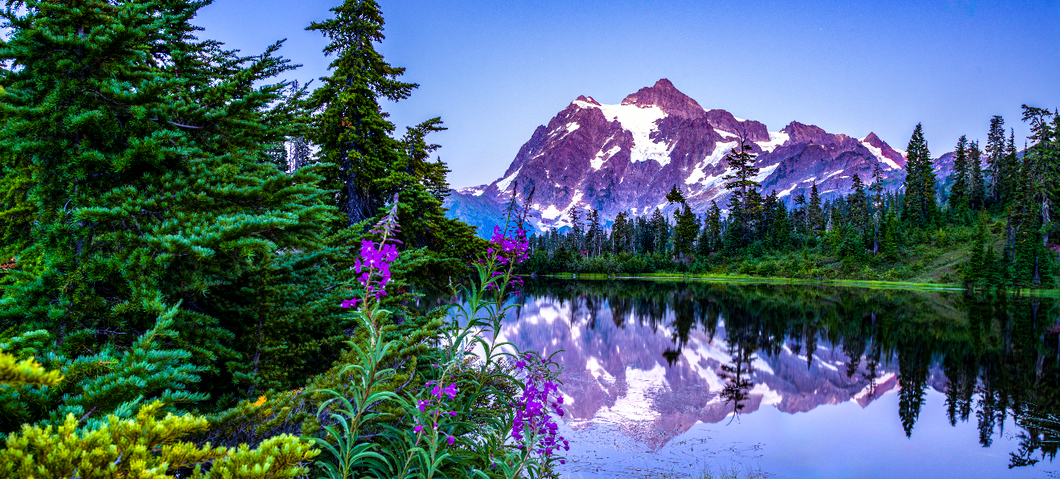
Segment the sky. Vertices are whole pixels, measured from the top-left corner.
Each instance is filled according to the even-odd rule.
[[[440,116],[448,130],[427,138],[443,146],[436,154],[451,167],[449,182],[455,189],[498,180],[538,125],[545,124],[579,95],[591,96],[602,103],[617,104],[627,95],[664,77],[707,109],[721,108],[739,117],[761,121],[773,132],[796,120],[862,139],[872,131],[896,149],[905,149],[916,123],[922,123],[931,153],[936,157],[954,148],[961,134],[984,145],[991,116],[1001,115],[1021,146],[1029,131],[1022,119],[1021,104],[1054,109],[1060,105],[1060,0],[1025,1],[923,0],[894,2],[842,1],[787,1],[542,0],[378,0],[385,20],[385,38],[376,48],[391,65],[406,68],[403,80],[420,84],[409,99],[383,105],[402,136],[406,127]],[[258,54],[275,41],[287,38],[280,54],[304,66],[286,76],[303,82],[327,75],[331,58],[322,55],[327,40],[317,32],[303,30],[312,22],[328,19],[339,0],[215,0],[192,21],[205,29],[201,36],[218,40],[247,54]]]

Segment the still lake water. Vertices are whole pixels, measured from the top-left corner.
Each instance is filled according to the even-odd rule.
[[[501,335],[523,349],[551,353],[564,365],[561,389],[568,407],[560,432],[572,441],[561,477],[701,477],[703,470],[737,469],[756,477],[935,477],[988,478],[1060,477],[1060,461],[1053,461],[1058,446],[1022,420],[1023,412],[1060,412],[1060,351],[1057,339],[1060,305],[1053,299],[979,299],[952,292],[703,282],[528,280],[502,328]]]

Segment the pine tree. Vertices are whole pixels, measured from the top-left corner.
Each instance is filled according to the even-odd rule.
[[[873,193],[870,198],[871,202],[870,206],[874,215],[881,211],[883,207],[883,195],[884,189],[883,182],[884,178],[882,170],[878,162],[873,167],[873,181],[871,186],[867,189]]]
[[[950,189],[950,193],[948,201],[951,210],[958,210],[967,206],[969,194],[969,179],[968,148],[966,135],[962,135],[959,139],[955,151],[953,169],[954,182]]]
[[[978,211],[984,209],[987,201],[987,188],[984,177],[982,167],[982,152],[979,147],[977,142],[973,142],[969,147],[969,161],[970,165],[969,178],[969,196],[968,201],[969,205],[973,210]]]
[[[586,233],[586,248],[590,256],[598,256],[602,253],[603,239],[603,229],[601,228],[599,212],[591,208],[587,216],[588,229]]]
[[[1049,244],[1050,234],[1055,228],[1052,218],[1052,206],[1060,197],[1060,144],[1057,137],[1060,133],[1060,116],[1043,109],[1023,105],[1023,122],[1030,122],[1031,134],[1031,146],[1025,150],[1024,162],[1033,165],[1031,178],[1035,192],[1035,201],[1039,201],[1044,233],[1043,244]],[[1050,117],[1052,122],[1056,126],[1050,126]]]
[[[807,205],[805,194],[801,193],[796,195],[792,201],[791,219],[795,232],[801,235],[807,235],[806,203]]]
[[[767,235],[766,241],[769,247],[776,250],[783,250],[789,246],[791,242],[791,234],[792,230],[789,218],[788,210],[774,189],[764,202],[764,222],[766,226],[765,234]]]
[[[885,215],[884,191],[883,184],[883,172],[878,163],[875,163],[873,173],[873,182],[869,189],[872,192],[871,201],[873,236],[873,254],[876,254],[880,248],[880,224]]]
[[[566,247],[578,253],[584,249],[584,226],[582,223],[582,214],[577,205],[572,205],[568,210],[568,215],[570,219],[570,229],[567,233],[566,238]]]
[[[680,212],[676,214],[676,224],[674,228],[674,241],[676,253],[682,257],[686,257],[692,254],[694,244],[699,232],[699,221],[697,216],[686,203]]]
[[[649,252],[656,253],[665,253],[670,236],[669,225],[660,209],[657,208],[653,213],[649,222],[649,229],[651,238],[650,243],[651,247]]]
[[[212,41],[198,41],[189,22],[203,3],[175,0],[114,2],[91,0],[74,9],[65,3],[30,2],[2,13],[10,24],[10,37],[0,48],[0,56],[11,66],[2,77],[0,153],[6,171],[32,182],[22,205],[32,208],[32,239],[19,253],[19,261],[0,302],[0,329],[19,335],[42,329],[52,334],[50,358],[66,358],[52,369],[75,365],[103,352],[126,350],[177,304],[166,347],[186,352],[170,367],[201,371],[204,382],[171,384],[174,393],[185,387],[194,398],[248,393],[254,387],[291,386],[289,374],[325,369],[337,353],[344,326],[337,291],[327,292],[343,275],[327,267],[335,252],[324,247],[322,226],[332,216],[311,167],[289,174],[274,163],[274,151],[292,132],[281,124],[287,114],[273,110],[287,84],[267,82],[291,66],[275,55],[278,43],[259,56],[241,57]],[[129,382],[134,388],[84,409],[90,421],[141,395],[146,401],[163,393],[156,385]],[[138,364],[103,361],[84,380],[101,379],[92,389],[107,391],[136,374]],[[30,412],[27,423],[43,418],[68,399],[53,397]]]
[[[1024,180],[1024,175],[1029,172],[1022,171],[1023,167],[1016,149],[1014,135],[1014,130],[1010,130],[1010,136],[1004,147],[1003,154],[1003,172],[1002,183],[1006,196],[1004,200],[1007,203],[1022,196],[1022,189],[1026,186],[1020,183]]]
[[[848,222],[858,231],[866,231],[869,226],[870,214],[870,209],[869,200],[865,192],[864,184],[856,173],[852,175],[851,193],[847,199],[849,214]]]
[[[339,208],[346,216],[346,225],[352,225],[373,217],[388,199],[375,180],[387,177],[390,165],[401,161],[401,145],[392,136],[395,126],[387,119],[378,102],[380,98],[394,102],[408,98],[417,84],[398,81],[405,69],[391,66],[375,49],[375,45],[384,39],[383,30],[384,21],[377,2],[373,0],[348,0],[333,9],[334,18],[311,24],[306,30],[319,31],[330,40],[323,53],[336,56],[329,66],[332,75],[321,79],[324,83],[312,93],[311,108],[320,112],[315,120],[312,142],[320,146],[319,157],[333,166],[333,170],[327,172],[328,186],[339,191]]]
[[[720,250],[721,242],[723,236],[721,211],[716,202],[712,200],[711,205],[704,217],[704,223],[700,237],[698,241],[698,251],[700,255],[705,256]]]
[[[989,178],[988,195],[990,202],[994,204],[1001,204],[1004,200],[1006,194],[1005,187],[1005,179],[1009,176],[1004,159],[1004,119],[1000,116],[995,116],[991,118],[985,151],[988,177]]]
[[[905,188],[904,209],[903,219],[918,228],[930,228],[937,219],[938,213],[936,181],[931,162],[930,153],[923,135],[922,125],[918,123],[914,130],[907,149],[907,163],[906,168],[907,174],[904,184]]]
[[[685,199],[683,194],[673,185],[671,191],[665,196],[669,204],[679,204],[679,208],[675,213],[674,242],[675,253],[681,258],[690,255],[693,251],[693,246],[699,231],[699,222],[697,216],[692,212]]]
[[[825,228],[825,217],[822,209],[822,205],[815,180],[811,187],[811,192],[809,202],[807,209],[807,218],[809,225],[809,231],[811,235],[818,235],[824,232]]]
[[[619,254],[629,252],[631,248],[632,236],[632,224],[627,213],[623,211],[617,214],[612,227],[611,240],[612,238],[612,250],[615,254]]]
[[[754,156],[748,143],[741,141],[741,148],[730,151],[725,160],[732,173],[724,176],[725,188],[731,192],[729,209],[730,227],[726,230],[727,244],[733,248],[741,248],[748,245],[752,242],[756,226],[753,221],[760,213],[761,201],[756,189],[761,185],[752,179],[758,174],[759,169],[755,165]]]

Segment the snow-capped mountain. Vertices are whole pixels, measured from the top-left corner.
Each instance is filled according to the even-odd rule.
[[[723,178],[730,170],[725,157],[744,137],[755,154],[763,195],[775,190],[786,201],[808,192],[815,181],[823,199],[849,192],[853,173],[869,184],[874,166],[879,164],[886,175],[885,184],[895,182],[904,172],[905,156],[872,133],[861,139],[827,132],[818,127],[793,121],[778,131],[771,131],[761,122],[738,118],[723,109],[704,109],[698,102],[677,90],[669,80],[661,79],[653,86],[640,89],[616,105],[602,104],[591,97],[579,96],[545,125],[539,126],[517,154],[502,178],[493,183],[454,191],[447,203],[451,215],[487,230],[503,219],[495,216],[510,201],[516,184],[522,200],[534,189],[530,222],[541,231],[570,224],[567,212],[572,206],[598,210],[606,221],[624,210],[634,215],[650,214],[657,208],[668,210],[665,194],[675,185],[682,190],[694,211],[704,213],[714,199],[724,210],[728,197]]]

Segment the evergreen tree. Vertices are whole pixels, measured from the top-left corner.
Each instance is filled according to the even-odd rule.
[[[796,195],[792,201],[791,220],[795,232],[801,235],[807,235],[806,200],[805,194],[801,193]]]
[[[934,224],[938,215],[936,181],[928,148],[923,136],[922,126],[918,123],[915,128],[907,149],[907,163],[906,168],[907,174],[904,184],[905,188],[904,209],[903,219],[918,228],[928,228]]]
[[[166,349],[186,352],[169,356],[171,370],[199,371],[203,382],[173,381],[168,394],[151,382],[130,381],[145,363],[101,360],[82,372],[95,395],[51,395],[24,420],[34,422],[64,407],[82,407],[89,421],[115,411],[130,413],[139,401],[186,391],[188,400],[250,394],[253,388],[292,387],[292,376],[325,369],[336,355],[347,323],[341,314],[339,291],[327,291],[344,277],[328,266],[336,252],[324,246],[322,225],[332,216],[311,167],[289,174],[274,162],[274,151],[292,132],[282,125],[287,114],[273,110],[287,84],[267,82],[291,66],[275,55],[278,43],[259,56],[241,57],[212,41],[198,41],[189,22],[203,3],[187,1],[86,1],[75,8],[66,3],[29,2],[2,12],[11,33],[0,52],[9,67],[2,74],[0,153],[6,171],[31,181],[20,208],[32,208],[31,240],[20,247],[18,264],[0,302],[0,329],[19,336],[43,329],[50,337],[49,368],[62,370],[101,355],[131,350],[141,333],[155,329],[157,317],[173,312]]]
[[[876,254],[880,248],[880,224],[885,214],[884,210],[885,206],[884,202],[883,173],[879,163],[875,163],[873,173],[873,183],[869,188],[872,192],[871,203],[873,235],[873,254]]]
[[[982,168],[982,153],[977,142],[973,142],[969,147],[969,161],[970,165],[969,174],[969,195],[968,202],[970,207],[974,210],[978,211],[984,209],[987,201],[987,189]]]
[[[586,248],[590,256],[599,256],[602,251],[604,239],[600,221],[599,212],[594,209],[590,209],[587,216],[588,229],[586,233]]]
[[[988,191],[988,198],[992,204],[1001,204],[1005,196],[1005,178],[1009,176],[1004,159],[1004,133],[1003,129],[1004,121],[1001,116],[995,116],[991,118],[985,152],[986,156],[987,172],[989,180]]]
[[[870,199],[871,203],[870,202],[871,210],[875,216],[883,207],[883,195],[884,189],[883,182],[884,178],[882,170],[878,162],[873,167],[873,181],[868,190],[872,192]]]
[[[870,209],[869,200],[865,190],[864,185],[859,176],[855,173],[852,177],[851,193],[847,201],[848,207],[848,222],[854,227],[856,231],[862,232],[867,230],[869,226],[870,216]]]
[[[671,190],[666,196],[668,203],[672,204],[676,203],[681,205],[675,213],[674,244],[675,251],[680,258],[690,255],[693,251],[693,246],[699,231],[699,222],[697,216],[692,212],[683,195],[674,185]]]
[[[704,217],[704,223],[700,237],[698,241],[698,250],[699,254],[705,256],[720,250],[721,242],[723,236],[721,211],[716,202],[712,200],[711,205]]]
[[[1038,202],[1034,200],[1035,192],[1030,177],[1032,164],[1024,162],[1019,169],[1019,175],[1013,185],[1017,187],[1013,192],[1014,200],[1009,210],[1008,228],[1010,237],[1009,251],[1012,285],[1017,288],[1041,284],[1040,264],[1042,259],[1054,256],[1046,250],[1041,239],[1042,225]]]
[[[1035,192],[1035,201],[1039,201],[1044,233],[1043,244],[1049,244],[1050,233],[1055,229],[1052,218],[1052,206],[1060,197],[1060,144],[1057,137],[1060,133],[1060,116],[1043,109],[1022,105],[1024,113],[1023,121],[1030,122],[1031,134],[1031,146],[1025,151],[1024,162],[1033,165],[1031,178]],[[1056,126],[1050,126],[1050,117],[1052,122]]]
[[[775,250],[782,250],[788,247],[791,241],[791,226],[787,208],[780,199],[775,189],[774,189],[764,202],[764,218],[766,241],[769,247]]]
[[[751,243],[756,226],[754,221],[760,213],[761,205],[761,198],[756,189],[760,187],[759,183],[753,180],[759,170],[755,165],[755,156],[746,142],[741,141],[741,146],[730,151],[725,160],[732,173],[724,176],[725,188],[731,192],[729,209],[730,227],[726,230],[727,244],[733,248],[741,248]]]
[[[681,257],[686,257],[692,254],[694,243],[699,233],[700,227],[698,217],[686,203],[680,212],[676,213],[676,223],[674,229],[674,246],[677,254]]]
[[[565,247],[579,253],[584,249],[584,227],[582,223],[582,214],[577,205],[572,205],[568,210],[568,215],[570,219],[570,229],[566,235],[566,243]]]
[[[439,159],[430,162],[431,154],[440,147],[425,140],[428,134],[444,129],[440,118],[432,118],[408,129],[402,139],[394,138],[394,127],[379,104],[380,100],[399,101],[407,98],[418,85],[399,81],[405,69],[391,66],[374,47],[383,40],[383,18],[376,0],[346,0],[332,10],[334,18],[312,24],[306,29],[322,33],[330,42],[324,49],[324,54],[335,56],[330,65],[330,76],[321,79],[323,83],[308,99],[308,109],[314,112],[309,138],[318,146],[326,186],[338,191],[337,204],[346,221],[331,224],[333,236],[328,240],[338,247],[347,247],[362,232],[360,228],[346,230],[350,226],[370,220],[370,225],[385,213],[384,205],[398,194],[398,222],[403,226],[396,236],[405,249],[419,249],[409,275],[419,287],[436,288],[438,282],[427,278],[461,277],[466,271],[466,262],[483,247],[473,230],[462,222],[446,217],[442,203],[450,188],[445,178],[450,169]],[[512,202],[528,192],[512,190]],[[513,230],[522,229],[516,221],[508,226]]]
[[[1023,188],[1026,186],[1020,182],[1029,179],[1024,177],[1028,172],[1023,170],[1023,166],[1018,156],[1015,144],[1014,134],[1014,130],[1010,130],[1010,136],[1004,147],[1003,155],[1003,174],[1002,181],[1003,189],[1006,195],[1004,199],[1006,203],[1021,197]]]
[[[953,170],[954,181],[951,187],[948,202],[951,210],[958,210],[967,206],[969,193],[969,179],[968,148],[966,135],[962,135],[959,139],[955,150]]]
[[[809,224],[809,231],[811,235],[818,235],[824,232],[825,228],[825,218],[821,201],[815,181],[811,185],[811,192],[808,206],[807,207],[807,220]]]
[[[650,243],[651,247],[650,252],[665,253],[667,244],[670,236],[669,225],[666,220],[660,209],[657,208],[653,213],[649,222],[649,230],[651,238]]]
[[[375,49],[375,45],[384,39],[383,30],[384,21],[377,2],[373,0],[347,0],[332,10],[334,18],[311,24],[306,30],[319,31],[330,40],[323,53],[336,56],[329,66],[332,75],[321,79],[323,84],[313,92],[310,102],[313,110],[319,112],[314,122],[312,141],[320,147],[319,158],[332,166],[326,173],[328,187],[339,191],[338,207],[346,216],[345,225],[353,225],[375,216],[379,208],[389,199],[376,181],[387,177],[391,165],[402,161],[400,142],[391,136],[395,128],[379,105],[380,98],[394,102],[408,98],[418,84],[398,81],[405,69],[391,66]]]
[[[632,238],[632,231],[633,225],[627,213],[623,211],[617,214],[612,227],[611,240],[612,238],[612,250],[615,254],[619,254],[629,252],[631,248]]]

